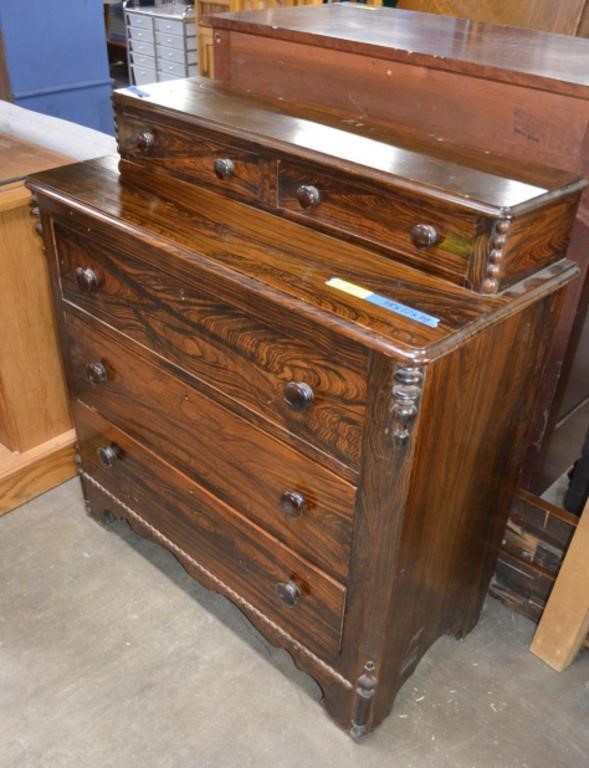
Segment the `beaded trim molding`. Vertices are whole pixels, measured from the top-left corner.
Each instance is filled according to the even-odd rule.
[[[187,561],[217,586],[221,592],[227,596],[235,603],[253,614],[263,623],[270,627],[272,631],[289,643],[297,652],[311,660],[324,671],[347,689],[353,689],[353,685],[344,677],[271,620],[211,572],[164,535],[127,505],[111,493],[86,472],[82,471],[81,476],[124,510],[127,515],[149,530],[153,537],[168,549]]]

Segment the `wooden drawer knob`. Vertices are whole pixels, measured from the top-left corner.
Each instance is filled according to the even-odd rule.
[[[97,450],[97,456],[100,462],[104,467],[109,468],[120,458],[120,452],[117,446],[113,444],[112,445],[99,447]]]
[[[289,607],[295,606],[300,598],[301,594],[299,586],[294,581],[290,580],[287,582],[278,582],[275,586],[275,590],[281,602]]]
[[[418,223],[411,228],[411,236],[414,244],[418,247],[425,248],[436,244],[439,238],[438,233],[434,226],[428,224]]]
[[[136,142],[137,147],[141,150],[147,150],[151,148],[155,145],[155,136],[153,132],[149,130],[144,130],[139,133],[137,137]]]
[[[297,190],[297,198],[302,208],[309,209],[316,207],[321,202],[321,196],[319,191],[315,186],[309,185],[300,185]]]
[[[108,371],[105,365],[99,361],[92,361],[87,364],[86,369],[86,377],[89,382],[94,385],[101,384],[108,380]]]
[[[235,171],[235,167],[233,161],[227,158],[217,158],[214,163],[214,171],[217,177],[222,180],[230,178],[234,175]]]
[[[99,278],[95,271],[89,267],[77,267],[75,271],[75,277],[79,290],[86,292],[92,292],[97,290],[100,284]]]
[[[309,409],[314,399],[314,393],[311,386],[304,382],[297,382],[291,381],[286,384],[284,388],[284,393],[285,401],[292,410],[299,412],[303,412]]]
[[[287,517],[294,518],[300,517],[305,510],[305,498],[303,494],[297,491],[285,491],[281,496],[281,508],[283,512]]]

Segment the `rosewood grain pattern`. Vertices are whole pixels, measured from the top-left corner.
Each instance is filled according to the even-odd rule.
[[[257,96],[271,97],[352,112],[358,125],[374,119],[427,138],[456,153],[464,146],[485,151],[492,157],[502,156],[515,169],[530,159],[589,177],[589,41],[390,9],[367,14],[360,9],[341,10],[325,7],[316,15],[295,9],[213,19],[218,78],[225,85],[255,91]],[[555,441],[552,436],[559,418],[559,404],[578,375],[583,375],[582,357],[577,344],[587,312],[580,282],[570,286],[553,345],[539,403],[520,486],[541,493],[566,467],[547,463]],[[586,287],[589,250],[586,246],[589,209],[589,194],[584,193],[567,256],[582,268]],[[574,428],[568,427],[569,445],[575,441]]]
[[[150,173],[130,162],[121,178],[105,159],[34,179],[46,228],[47,254],[53,267],[71,388],[81,429],[84,489],[95,515],[110,507],[139,531],[168,547],[195,576],[235,601],[271,641],[289,649],[298,663],[324,685],[325,707],[356,739],[370,732],[390,710],[397,692],[431,644],[442,634],[465,635],[477,623],[526,442],[525,432],[563,289],[578,271],[561,259],[498,294],[488,297],[352,244],[163,173]],[[266,336],[267,326],[285,332],[281,356],[306,352],[317,339],[316,359],[342,360],[342,377],[355,370],[366,384],[357,483],[345,482],[344,467],[310,460],[306,442],[292,429],[277,440],[274,420],[222,393],[213,380],[214,368],[201,369],[200,379],[179,360],[185,338],[180,291],[184,290],[210,361],[237,356],[251,347],[250,335]],[[435,328],[325,285],[336,276],[439,318]],[[509,253],[506,222],[495,216],[487,239],[501,255],[480,247],[479,263],[498,265]],[[305,381],[291,381],[284,393],[303,420],[313,411],[314,393]],[[270,348],[259,341],[246,353],[256,370],[272,369]],[[545,210],[569,194],[565,184],[537,205]],[[296,196],[310,208],[318,202],[311,183]],[[558,217],[547,216],[546,238],[555,240]],[[413,235],[432,241],[427,226]]]
[[[217,499],[128,436],[83,405],[76,405],[75,414],[79,437],[82,468],[104,487],[186,552],[256,607],[306,645],[330,657],[336,656],[339,648],[346,591],[344,587],[298,557],[280,542]],[[301,586],[301,597],[293,608],[283,606],[276,594],[274,584],[293,579]],[[97,459],[97,449],[106,444],[116,444],[120,450],[120,459],[109,468],[102,467]],[[113,514],[117,514],[116,505],[110,504]]]
[[[246,199],[256,199],[258,195],[259,180],[258,157],[227,137],[221,142],[210,139],[210,132],[200,132],[198,137],[173,127],[169,121],[157,122],[141,116],[118,115],[117,126],[117,141],[121,155],[152,169],[162,169],[188,181],[204,184],[211,188]],[[149,147],[138,146],[137,137],[145,130],[154,138]],[[215,162],[221,160],[229,161],[225,171],[215,168]]]
[[[66,318],[69,340],[72,394],[164,459],[187,474],[225,502],[267,529],[304,556],[344,580],[349,566],[352,511],[356,489],[335,475],[303,457],[291,447],[274,439],[204,396],[188,384],[164,372],[154,360],[114,332],[83,321],[72,314]],[[288,518],[281,509],[281,496],[286,491],[299,491],[306,499],[306,512],[297,519]],[[108,381],[95,386],[86,379],[86,368],[89,361],[100,361],[107,367]]]
[[[462,284],[466,284],[473,244],[480,230],[484,234],[484,223],[476,215],[464,216],[454,208],[448,208],[438,203],[429,205],[406,194],[400,194],[371,185],[351,182],[345,175],[329,175],[314,167],[280,162],[278,185],[278,208],[307,223],[349,236],[355,236],[381,249],[394,252],[393,257]],[[419,249],[412,241],[411,228],[420,223],[434,226],[437,236],[436,244]],[[300,204],[297,193],[301,185],[314,185],[321,196],[315,207],[304,209]]]
[[[486,252],[493,249],[492,236],[495,219],[519,219],[520,228],[534,228],[534,264],[549,263],[559,258],[558,239],[532,215],[547,197],[580,190],[584,184],[561,177],[560,192],[540,185],[548,181],[547,175],[531,165],[514,173],[512,167],[500,174],[487,172],[488,160],[475,165],[472,153],[463,166],[458,148],[453,158],[441,159],[439,152],[420,141],[418,151],[386,142],[383,129],[364,118],[361,124],[366,133],[380,136],[380,141],[360,134],[353,113],[340,117],[339,128],[319,121],[318,109],[307,110],[296,104],[288,114],[282,100],[251,98],[206,81],[194,80],[150,92],[149,99],[134,98],[124,91],[117,94],[119,144],[123,159],[120,168],[123,176],[137,177],[136,164],[147,177],[164,170],[173,177],[200,184],[207,183],[207,174],[197,173],[201,146],[212,133],[235,148],[236,156],[248,148],[264,159],[266,185],[263,191],[246,196],[250,202],[340,236],[357,239],[418,267],[486,293],[495,293],[531,271],[529,248],[510,250],[510,258],[503,258],[500,271],[493,263],[494,278],[487,276]],[[430,226],[434,235],[427,247],[413,235],[415,226]],[[151,145],[145,150],[135,147],[143,125],[150,124]],[[171,109],[175,100],[183,105],[183,111]],[[195,166],[189,155],[191,144],[197,159]],[[242,133],[251,143],[235,138]],[[270,178],[277,166],[279,178]],[[355,133],[347,130],[348,124],[355,127]],[[527,177],[526,183],[513,177]],[[266,146],[260,147],[262,135]]]
[[[153,267],[143,256],[138,243],[131,252],[104,241],[91,239],[75,230],[56,222],[54,226],[64,298],[202,379],[288,432],[296,434],[354,468],[358,467],[366,387],[366,362],[363,370],[351,366],[345,356],[330,357],[309,337],[288,335],[280,328],[254,318],[203,290],[199,282],[176,277]],[[284,396],[285,386],[291,381],[307,383],[313,389],[313,405],[304,415],[289,407]],[[81,291],[76,281],[76,269],[88,266],[100,275],[100,287],[94,292]]]

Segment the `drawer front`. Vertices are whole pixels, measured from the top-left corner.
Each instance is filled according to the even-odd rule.
[[[159,169],[185,180],[206,186],[245,200],[257,200],[260,183],[259,174],[259,159],[257,155],[236,145],[223,144],[202,134],[184,133],[164,122],[154,122],[119,113],[117,119],[117,137],[121,156],[144,166],[150,170]]]
[[[346,591],[343,586],[298,556],[282,543],[212,496],[199,486],[160,460],[127,435],[84,406],[77,404],[75,414],[83,470],[236,593],[301,642],[323,657],[335,657],[340,647]],[[290,607],[278,598],[277,585],[296,584],[296,603]],[[107,467],[98,458],[99,450],[114,447],[116,457]],[[116,516],[117,508],[114,504],[111,509]]]
[[[130,26],[135,30],[144,29],[152,29],[153,22],[152,17],[140,14],[135,14],[131,12],[127,12],[127,21]]]
[[[130,51],[134,61],[136,56],[145,55],[149,56],[153,61],[154,53],[154,47],[153,43],[149,41],[145,42],[137,41],[133,40],[130,46]],[[154,60],[153,68],[155,69],[155,62]]]
[[[197,280],[191,286],[183,277],[169,275],[151,264],[138,243],[137,250],[121,250],[116,230],[89,238],[55,221],[54,226],[63,294],[66,299],[206,382],[259,415],[355,468],[359,467],[361,435],[364,417],[368,360],[364,349],[342,344],[332,355],[318,341],[299,332],[296,337],[286,335],[280,328],[252,317],[201,289]],[[312,389],[313,398],[308,408],[302,410],[285,399],[285,389],[294,383],[305,384]],[[99,284],[94,292],[81,289],[76,275],[87,269],[93,270]]]
[[[333,175],[299,164],[281,162],[279,168],[278,195],[278,207],[301,220],[351,235],[405,257],[403,260],[442,274],[460,283],[467,282],[470,263],[477,233],[477,220],[474,214],[470,215],[458,210],[425,204],[422,200],[412,202],[410,196],[375,187],[357,185],[345,176]],[[430,239],[434,240],[433,244],[427,245]]]
[[[142,70],[148,70],[154,73],[156,72],[156,61],[153,56],[132,52],[131,55],[131,61],[135,71]],[[150,47],[149,52],[153,53],[153,51]]]
[[[136,42],[143,43],[150,43],[152,46],[154,42],[154,34],[152,29],[150,28],[143,29],[143,28],[136,29],[132,27],[128,27],[128,34],[134,46]]]
[[[196,33],[196,28],[194,23],[190,23],[184,24],[183,21],[167,19],[157,18],[155,20],[155,29],[164,34],[173,35],[179,37],[183,37],[185,33],[188,36],[194,36]]]
[[[122,337],[70,316],[67,320],[70,341],[71,381],[74,395],[204,487],[220,499],[272,533],[314,563],[340,578],[347,576],[355,488],[348,483],[204,396],[198,391],[137,354]],[[98,383],[94,368],[89,371],[88,365],[105,367],[104,375]]]
[[[138,66],[132,65],[132,70],[133,82],[137,85],[147,84],[157,82],[157,73],[155,69],[145,68]]]
[[[189,36],[185,38],[181,36],[173,35],[167,33],[156,28],[155,37],[158,45],[168,48],[174,48],[182,50],[193,51],[197,49],[196,36]]]
[[[173,62],[184,65],[186,58],[184,50],[177,48],[170,48],[162,46],[158,44],[157,47],[157,56],[159,60],[166,63]],[[194,55],[188,59],[194,59]]]
[[[166,60],[162,58],[158,58],[158,63],[157,67],[160,74],[170,78],[181,78],[197,74],[197,70],[196,63],[187,67],[182,63]]]

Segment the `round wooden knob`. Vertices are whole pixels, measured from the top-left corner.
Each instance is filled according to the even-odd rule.
[[[136,144],[138,148],[142,150],[146,150],[152,148],[155,144],[155,136],[153,132],[149,130],[144,130],[139,133],[136,140]]]
[[[98,276],[94,270],[89,267],[77,267],[75,271],[75,278],[79,289],[85,292],[93,292],[99,287],[100,281]]]
[[[421,248],[429,247],[436,244],[439,238],[437,231],[434,226],[428,224],[418,223],[411,228],[411,236],[415,245]]]
[[[97,450],[97,455],[100,462],[104,467],[110,468],[120,456],[120,452],[116,445],[112,444],[113,445],[99,447]]]
[[[214,163],[214,171],[217,177],[222,180],[229,178],[233,176],[235,172],[235,167],[233,161],[227,158],[217,158]]]
[[[101,384],[107,381],[108,377],[108,371],[105,365],[99,361],[92,361],[87,364],[86,369],[86,377],[89,382],[94,385]]]
[[[300,589],[294,581],[290,580],[287,582],[280,582],[275,585],[275,589],[278,596],[282,603],[283,603],[289,607],[295,606],[300,598],[301,594]]]
[[[290,408],[295,411],[302,412],[306,411],[311,405],[314,399],[314,393],[311,386],[304,382],[297,382],[291,381],[286,384],[284,388],[284,394],[285,400]]]
[[[285,491],[281,496],[280,506],[283,512],[287,517],[293,518],[300,517],[303,513],[305,509],[305,498],[303,494],[297,491]]]
[[[297,190],[297,198],[302,208],[306,209],[310,209],[318,205],[321,200],[321,196],[319,191],[315,186],[309,185],[300,185]]]

